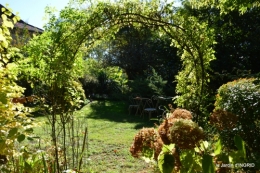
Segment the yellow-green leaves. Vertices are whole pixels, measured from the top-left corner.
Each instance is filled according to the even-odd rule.
[[[2,14],[2,17],[3,23],[1,24],[9,28],[13,28],[14,25],[13,24],[7,17],[5,14]]]
[[[181,158],[182,167],[181,169],[181,173],[189,173],[198,172],[202,172],[202,160],[201,156],[196,153],[194,149],[190,149],[192,150],[184,150],[182,151],[180,156]]]
[[[203,8],[207,7],[216,8],[220,9],[221,14],[228,14],[226,13],[236,10],[238,10],[242,15],[250,9],[256,7],[260,7],[260,2],[257,0],[253,0],[249,1],[245,0],[208,0],[191,0],[192,7],[195,8],[200,9],[198,8]]]
[[[215,146],[214,155],[219,155],[221,153],[222,149],[221,139],[220,139],[216,142]]]
[[[176,145],[172,144],[170,145],[163,145],[162,151],[161,152],[158,157],[158,164],[159,168],[162,173],[172,173],[174,169],[175,165],[175,158],[172,152],[173,150],[174,152],[175,146]]]
[[[1,16],[2,22],[0,28],[0,51],[4,49],[2,48],[8,48],[10,40],[11,40],[10,32],[9,29],[12,29],[14,25],[10,20],[7,15],[8,15],[8,11],[4,8],[1,8],[2,12],[4,12]],[[1,56],[0,59],[1,61]]]
[[[174,156],[168,153],[162,153],[164,154],[160,154],[158,158],[158,164],[159,168],[162,173],[172,173],[174,168],[174,163],[175,161]]]
[[[0,120],[1,124],[0,129],[1,133],[0,134],[0,155],[13,155],[15,141],[21,142],[24,140],[25,136],[28,132],[22,130],[27,128],[28,125],[31,125],[31,123],[27,121],[28,119],[26,115],[28,111],[22,104],[13,103],[12,99],[17,97],[21,97],[24,90],[22,87],[18,86],[15,82],[17,79],[18,70],[18,66],[15,62],[11,63],[9,61],[19,50],[10,47],[10,42],[13,41],[9,31],[13,28],[14,24],[11,18],[11,12],[2,7],[1,11],[5,13],[1,15],[2,21],[0,28],[0,89]],[[16,17],[13,21],[16,22],[17,18]]]

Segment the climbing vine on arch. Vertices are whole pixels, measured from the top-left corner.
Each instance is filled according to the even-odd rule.
[[[214,41],[214,30],[209,28],[206,23],[201,23],[194,17],[185,14],[185,11],[176,8],[173,3],[156,0],[150,1],[136,1],[132,0],[111,2],[105,2],[101,1],[97,2],[79,1],[75,0],[67,7],[61,11],[59,18],[51,15],[50,22],[46,25],[45,32],[42,37],[49,35],[51,45],[49,53],[48,57],[55,59],[54,62],[63,62],[62,66],[53,64],[52,68],[62,68],[66,65],[66,69],[72,69],[76,59],[81,52],[87,53],[90,48],[99,44],[100,41],[112,39],[117,31],[122,27],[132,25],[136,27],[143,25],[157,28],[160,33],[168,35],[172,40],[172,45],[179,49],[179,54],[183,63],[183,68],[176,77],[177,85],[176,91],[178,95],[175,100],[178,106],[187,108],[197,113],[201,111],[203,103],[203,98],[207,97],[207,83],[209,79],[208,71],[210,70],[209,64],[214,58],[214,52],[212,48]],[[84,8],[75,8],[75,4],[84,4]],[[38,44],[42,44],[41,40]],[[36,57],[41,59],[41,56]],[[63,80],[58,81],[63,82]]]

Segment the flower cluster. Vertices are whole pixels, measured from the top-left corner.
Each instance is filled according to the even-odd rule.
[[[131,147],[130,146],[130,151],[133,157],[138,157],[140,156],[142,152],[144,147],[147,147],[153,150],[154,150],[154,159],[157,160],[158,156],[160,153],[162,149],[163,143],[160,137],[157,132],[154,128],[143,128],[138,132],[134,138],[134,141]]]
[[[164,120],[162,124],[159,126],[158,131],[159,134],[161,138],[164,143],[164,144],[169,145],[171,143],[168,137],[169,135],[169,129],[173,124],[175,120],[176,122],[176,120],[174,117],[173,119],[171,115],[169,118]]]
[[[222,110],[218,109],[220,110],[216,110],[211,114],[210,119],[210,123],[215,125],[218,129],[219,130],[228,129],[232,129],[236,127],[238,121],[238,117],[236,115],[226,111]]]
[[[191,120],[192,118],[192,116],[190,112],[184,109],[178,109],[180,108],[176,109],[175,109],[173,113],[171,114],[169,118],[165,119],[161,125],[159,126],[158,131],[161,138],[164,143],[164,144],[168,145],[168,144],[172,143],[170,137],[170,128],[173,126],[174,122],[178,121],[180,119],[186,119]]]
[[[193,117],[190,111],[189,111],[185,109],[178,109],[180,108],[176,109],[175,110],[172,114],[171,118],[182,119],[187,119],[191,120]]]
[[[182,109],[175,109],[170,115],[169,117],[164,120],[162,124],[158,127],[158,131],[153,128],[144,128],[135,136],[133,145],[130,147],[130,151],[133,157],[139,157],[142,153],[144,148],[147,147],[154,151],[154,159],[158,161],[158,157],[162,150],[163,145],[175,144],[175,148],[167,154],[174,156],[174,170],[178,172],[180,170],[181,166],[179,149],[190,149],[195,148],[200,141],[204,139],[204,133],[202,129],[196,123],[192,121],[192,114],[188,110]]]
[[[175,143],[180,149],[191,149],[196,147],[196,146],[199,142],[200,141],[204,139],[204,133],[202,129],[202,128],[199,127],[197,123],[193,122],[192,120],[186,119],[180,119],[176,121],[175,121],[171,128],[170,129],[170,136],[169,134],[170,141],[171,143]]]

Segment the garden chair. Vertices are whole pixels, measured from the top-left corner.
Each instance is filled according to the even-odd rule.
[[[145,103],[144,108],[142,114],[142,115],[147,113],[149,116],[149,121],[151,118],[152,113],[157,113],[157,102],[155,97],[153,96],[152,98],[147,100]]]
[[[129,116],[134,109],[135,111],[135,115],[137,115],[137,114],[140,109],[140,104],[136,98],[135,100],[133,96],[129,96],[129,101],[130,103],[128,108],[129,114]]]

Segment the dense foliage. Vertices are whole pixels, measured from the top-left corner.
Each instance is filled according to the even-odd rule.
[[[222,116],[222,122],[227,124],[220,129],[219,128],[220,137],[225,145],[229,149],[234,147],[234,143],[232,142],[232,138],[236,135],[241,136],[246,143],[246,147],[248,155],[247,156],[249,161],[256,163],[258,166],[260,162],[259,139],[260,141],[260,123],[259,115],[260,109],[259,100],[260,94],[259,81],[253,78],[247,79],[241,79],[233,81],[221,86],[218,91],[215,106],[215,112],[222,110],[232,113],[233,114],[225,114],[224,116],[218,113],[213,114],[211,118],[217,118]],[[217,122],[214,119],[213,122]]]
[[[141,77],[146,76],[145,72],[149,69],[150,66],[154,68],[168,83],[172,82],[179,69],[180,64],[179,57],[177,57],[177,53],[176,48],[170,46],[171,41],[166,35],[160,36],[158,32],[154,29],[146,27],[137,28],[132,26],[128,26],[130,27],[125,27],[119,30],[119,32],[115,34],[115,39],[109,42],[107,53],[103,57],[108,65],[117,65],[121,67],[125,70],[127,74],[129,79],[132,80],[137,77]]]
[[[83,88],[85,92],[85,95],[89,98],[93,98],[97,99],[98,97],[102,97],[107,96],[111,98],[118,99],[118,97],[123,97],[124,94],[126,94],[127,86],[126,87],[127,80],[128,82],[127,76],[120,67],[116,66],[107,66],[102,62],[104,61],[93,58],[88,58],[84,60],[83,65],[83,75],[80,79],[81,83],[83,84]]]
[[[12,39],[10,32],[14,25],[18,19],[17,17],[11,18],[11,14],[6,8],[0,9],[3,13],[1,17],[0,36],[0,95],[0,151],[1,165],[6,164],[9,160],[13,159],[17,159],[17,157],[20,153],[18,148],[16,148],[16,144],[22,142],[32,131],[33,124],[31,118],[27,116],[31,110],[20,103],[14,101],[15,98],[19,98],[23,96],[24,88],[18,86],[16,82],[19,71],[20,70],[17,63],[10,60],[15,56],[19,55],[19,49],[11,47],[11,43]],[[9,169],[7,166],[1,167],[1,172]]]

